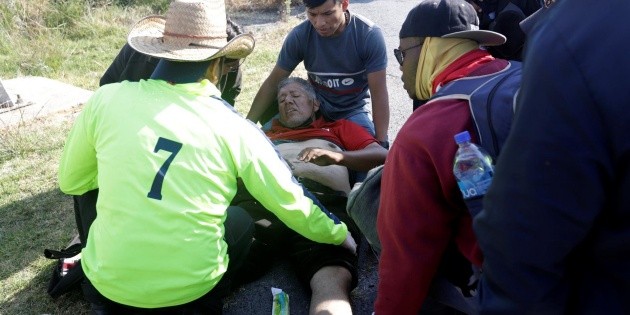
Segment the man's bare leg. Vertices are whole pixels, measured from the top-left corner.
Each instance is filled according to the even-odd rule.
[[[352,279],[352,275],[346,268],[338,266],[326,266],[317,271],[313,276],[310,282],[312,293],[310,307],[310,315],[325,315],[352,314],[349,293]]]

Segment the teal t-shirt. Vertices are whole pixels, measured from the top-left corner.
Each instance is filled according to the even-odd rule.
[[[227,246],[223,239],[226,210],[236,191],[236,180],[240,177],[252,195],[290,227],[311,240],[324,243],[341,244],[348,231],[344,224],[335,224],[308,199],[293,179],[289,170],[259,129],[213,97],[221,94],[207,79],[198,83],[173,85],[156,79],[105,85],[96,91],[76,120],[65,146],[59,169],[59,186],[64,193],[76,195],[98,188],[97,216],[90,229],[86,246],[82,254],[82,265],[86,276],[103,296],[118,303],[145,308],[163,307],[183,304],[201,297],[214,287],[228,267]]]

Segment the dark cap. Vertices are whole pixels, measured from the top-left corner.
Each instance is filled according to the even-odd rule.
[[[412,37],[433,37],[470,39],[476,41],[481,45],[486,46],[494,46],[503,44],[506,40],[505,36],[495,32],[484,30],[479,30],[479,19],[475,10],[470,4],[463,0],[423,0],[408,13],[407,17],[402,26],[399,35],[400,38]]]
[[[319,6],[325,3],[328,0],[303,0],[304,3],[307,8],[314,8]]]

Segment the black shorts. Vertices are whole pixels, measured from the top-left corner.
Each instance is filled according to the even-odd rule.
[[[358,257],[345,248],[337,245],[323,244],[312,241],[302,236],[288,227],[271,212],[266,209],[245,191],[239,189],[238,197],[231,204],[240,206],[247,211],[256,223],[254,235],[256,240],[252,246],[250,258],[245,269],[251,272],[257,269],[258,275],[271,267],[276,258],[289,258],[300,280],[308,287],[311,279],[316,272],[325,266],[340,266],[345,268],[352,274],[352,289],[356,287],[358,280]],[[320,194],[314,193],[322,204],[331,212],[347,225],[355,240],[359,240],[359,232],[353,222],[347,214],[346,209],[347,197],[333,194]]]

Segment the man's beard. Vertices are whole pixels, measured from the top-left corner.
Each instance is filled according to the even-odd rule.
[[[295,121],[290,119],[287,121],[280,121],[280,122],[284,127],[292,129],[298,129],[305,128],[311,125],[315,118],[315,114],[313,114],[313,115],[304,121],[300,122],[301,121]]]

